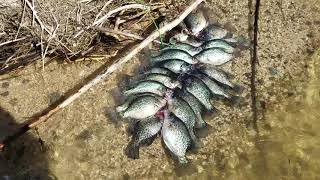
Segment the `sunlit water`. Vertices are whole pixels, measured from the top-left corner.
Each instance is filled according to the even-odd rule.
[[[316,180],[320,179],[320,86],[320,52],[312,57],[308,66],[308,77],[303,84],[294,84],[300,81],[279,82],[286,89],[294,85],[303,89],[302,92],[297,92],[293,95],[285,98],[283,101],[276,105],[269,105],[263,114],[263,118],[258,123],[259,135],[252,130],[248,130],[253,143],[255,147],[239,156],[237,168],[230,168],[226,167],[218,169],[215,167],[207,167],[204,173],[195,175],[190,179],[228,179],[232,180],[237,179],[287,179]]]
[[[320,91],[320,53],[316,53],[312,58],[308,67],[308,73],[309,79],[304,83],[296,85],[304,89],[301,95],[294,95],[287,98],[276,107],[269,107],[266,111],[263,119],[258,124],[260,132],[258,136],[254,140],[257,151],[248,154],[248,164],[244,167],[239,167],[237,174],[233,175],[231,179],[300,179],[311,180],[320,179]],[[296,81],[292,81],[287,84],[290,87]]]

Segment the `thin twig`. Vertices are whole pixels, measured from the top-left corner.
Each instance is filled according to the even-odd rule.
[[[139,4],[130,4],[128,5],[122,6],[113,10],[109,12],[105,15],[96,21],[94,22],[92,26],[96,26],[101,25],[111,16],[116,13],[124,10],[133,9],[147,9],[151,7],[145,5]]]
[[[82,14],[81,16],[82,13],[82,8],[81,3],[78,3],[77,5],[76,20],[77,24],[80,25],[81,23]]]
[[[34,12],[33,10],[32,17],[32,26],[34,26],[35,21],[35,17]],[[35,9],[35,5],[34,0],[32,0],[32,5],[33,9]]]
[[[28,37],[22,37],[17,39],[16,39],[4,42],[0,44],[0,47],[13,43],[24,40]]]
[[[12,54],[9,58],[7,58],[1,66],[0,69],[2,69],[6,68],[7,65],[9,61],[13,59],[18,53],[20,53],[21,48],[19,49]]]
[[[53,36],[52,35],[53,32],[52,32],[44,25],[39,17],[36,12],[34,8],[31,3],[27,0],[24,1],[26,2],[28,7],[30,8],[34,15],[35,19],[39,25],[40,25],[41,29],[45,30],[49,35],[49,37],[54,37],[55,40],[62,46],[67,50],[72,53],[73,53],[67,46],[60,41],[57,37]]]
[[[114,0],[109,0],[109,1],[105,3],[105,5],[101,8],[100,12],[96,15],[96,17],[94,21],[97,21],[101,15],[105,10],[107,6],[111,4],[113,1]]]
[[[81,3],[86,3],[84,2],[89,3],[93,0],[82,0],[78,2]]]
[[[128,5],[122,6],[113,10],[108,12],[108,13],[97,20],[91,25],[88,27],[86,29],[89,29],[96,26],[100,26],[110,17],[114,14],[121,11],[131,9],[146,9],[150,7],[148,6],[147,6],[140,4],[130,4]],[[83,33],[85,29],[81,29],[83,30],[81,30],[73,37],[76,38]]]
[[[6,145],[20,136],[26,132],[30,129],[35,127],[41,123],[44,122],[53,115],[70,104],[75,100],[79,98],[82,94],[86,92],[95,85],[106,78],[109,75],[117,70],[122,67],[123,64],[127,62],[144,48],[150,44],[153,41],[159,37],[159,33],[163,34],[169,31],[175,27],[189,14],[195,9],[196,9],[198,5],[205,0],[197,0],[191,4],[188,8],[175,19],[171,22],[160,28],[158,31],[154,32],[150,35],[138,45],[130,52],[124,57],[120,59],[107,68],[105,71],[98,75],[83,86],[75,93],[68,97],[63,102],[47,112],[43,115],[29,123],[27,123],[14,134],[12,136],[8,136],[0,145],[0,150],[2,150]]]
[[[24,1],[23,11],[22,14],[19,26],[16,34],[15,39],[17,39],[22,25],[24,18],[24,16],[26,8],[26,1]]]
[[[39,17],[36,12],[36,11],[32,5],[28,0],[25,0],[25,1],[27,5],[31,10],[33,13],[33,15],[35,19],[38,23],[42,29],[43,29],[50,35],[52,34],[50,30],[44,25]]]
[[[139,40],[144,40],[145,38],[141,36],[134,34],[133,34],[126,32],[116,30],[105,28],[100,27],[96,27],[95,29],[102,32],[106,32],[108,33],[120,35],[128,37]],[[152,41],[158,44],[164,44],[157,40]]]

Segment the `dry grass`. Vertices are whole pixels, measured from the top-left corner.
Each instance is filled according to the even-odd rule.
[[[83,58],[87,55],[91,54],[103,54],[108,55],[109,49],[127,44],[127,40],[142,40],[149,32],[145,33],[145,29],[149,27],[153,30],[158,22],[157,19],[162,16],[170,17],[170,12],[175,12],[180,4],[172,4],[171,1],[147,1],[137,0],[135,1],[101,0],[24,0],[20,1],[16,0],[10,0],[0,3],[0,75],[16,70],[36,60],[41,59],[44,67],[46,62],[51,58],[57,56],[66,60],[66,62],[77,62],[79,58]],[[101,43],[103,48],[96,48],[101,46]]]

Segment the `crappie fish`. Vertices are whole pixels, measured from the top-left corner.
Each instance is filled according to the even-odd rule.
[[[133,100],[130,104],[128,108],[123,111],[121,111],[119,112],[122,117],[124,118],[143,119],[147,118],[154,115],[162,108],[166,105],[167,101],[164,99],[163,98],[149,95],[144,95],[146,96],[141,96]]]
[[[202,11],[199,10],[193,13],[190,13],[184,20],[184,22],[186,26],[193,35],[196,35],[205,28],[208,24],[208,23],[204,14]]]
[[[232,88],[234,87],[234,85],[229,79],[227,74],[221,70],[220,70],[214,66],[210,66],[206,65],[208,66],[203,66],[201,67],[199,72],[201,72],[209,77],[214,80],[215,80],[220,83],[228,86]]]
[[[200,80],[196,78],[190,77],[185,81],[186,89],[186,90],[199,100],[204,106],[207,110],[212,111],[214,110],[214,108],[211,103],[210,101],[211,95],[211,93],[207,86]]]
[[[208,41],[207,41],[201,45],[202,50],[203,49],[220,48],[224,50],[226,52],[231,54],[232,53],[235,51],[235,48],[226,41],[221,39],[216,39]]]
[[[184,164],[188,163],[188,162],[185,155],[187,150],[191,145],[191,141],[190,136],[186,127],[183,122],[182,122],[176,117],[172,115],[166,115],[164,119],[163,126],[161,132],[162,137],[165,144],[172,154],[177,157],[180,164]]]
[[[165,68],[154,67],[144,73],[145,75],[148,74],[161,74],[171,77],[177,75],[171,71],[170,70]]]
[[[189,64],[181,60],[177,59],[172,59],[168,60],[164,62],[159,64],[161,68],[162,67],[166,68],[173,72],[177,74],[182,74],[187,72],[191,70],[192,68],[193,67]]]
[[[202,82],[204,82],[213,95],[223,96],[224,97],[230,99],[231,97],[226,91],[215,82],[206,76],[204,75],[194,74],[196,75],[192,75],[194,76],[200,79],[201,79]]]
[[[178,94],[178,96],[184,100],[189,104],[196,116],[197,117],[196,122],[196,128],[202,128],[206,126],[206,122],[204,121],[202,117],[202,113],[204,109],[204,108],[200,101],[191,94],[189,92],[185,91],[179,91]]]
[[[134,87],[128,90],[124,91],[124,95],[129,96],[129,95],[145,93],[152,93],[160,96],[164,96],[167,90],[166,86],[163,85],[163,84],[156,81],[151,81],[151,80],[149,81],[141,81],[137,83]]]
[[[195,58],[201,62],[201,63],[215,65],[221,65],[229,61],[233,58],[233,55],[224,51],[223,49],[219,48],[210,48],[212,49],[208,49],[204,50],[196,55],[195,54]]]
[[[178,59],[186,62],[190,64],[196,64],[198,61],[189,54],[186,52],[182,50],[178,50],[166,49],[168,50],[161,51],[160,55],[151,57],[150,62],[152,63],[156,63],[164,61],[171,59]]]
[[[225,29],[216,25],[212,24],[209,25],[199,33],[197,37],[202,41],[207,41],[215,39],[223,39],[228,37],[229,35],[228,31]]]
[[[148,74],[144,77],[145,78],[139,81],[144,81],[148,80],[152,81],[156,81],[161,83],[165,86],[171,89],[178,88],[176,87],[181,87],[181,83],[179,81],[175,80],[168,76],[163,74],[158,74],[154,73],[152,74]]]
[[[180,43],[173,44],[166,47],[161,50],[166,50],[170,49],[175,50],[181,50],[186,52],[192,56],[193,56],[201,51],[197,50],[199,49],[187,43],[178,42]]]
[[[139,158],[139,148],[141,144],[155,136],[158,132],[160,132],[162,125],[162,121],[161,121],[155,117],[150,117],[152,118],[149,118],[145,121],[140,121],[136,122],[134,126],[132,139],[130,143],[127,148],[127,153],[128,157],[135,159]]]
[[[168,110],[172,113],[183,122],[186,126],[189,132],[190,136],[193,141],[196,146],[197,144],[197,139],[194,133],[193,129],[195,125],[196,120],[196,116],[192,109],[186,101],[179,97],[173,97],[168,100]]]

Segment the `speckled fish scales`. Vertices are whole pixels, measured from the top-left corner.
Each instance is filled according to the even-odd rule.
[[[237,96],[234,95],[236,85],[230,79],[230,74],[220,69],[223,65],[233,60],[235,56],[240,50],[235,37],[232,37],[231,33],[222,27],[208,22],[205,15],[202,11],[198,10],[189,15],[180,25],[182,31],[172,35],[169,39],[169,44],[161,49],[157,50],[153,50],[149,58],[150,62],[150,66],[133,85],[123,92],[126,97],[125,102],[116,108],[122,118],[131,122],[135,122],[131,143],[127,147],[127,156],[134,159],[139,158],[139,148],[143,141],[152,142],[152,138],[159,137],[163,140],[165,147],[169,150],[171,155],[180,164],[188,163],[187,153],[190,148],[199,148],[200,139],[196,135],[198,130],[206,127],[208,123],[204,120],[204,114],[212,112],[216,109],[214,103],[220,100],[230,100]]]

